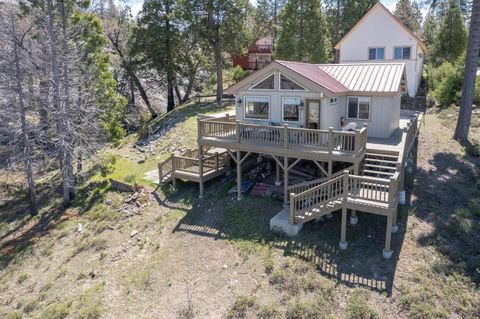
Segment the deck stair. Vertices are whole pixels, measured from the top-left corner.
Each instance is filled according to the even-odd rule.
[[[362,163],[362,172],[364,176],[368,176],[388,179],[394,176],[398,169],[398,160],[399,156],[398,153],[390,153],[368,150]]]

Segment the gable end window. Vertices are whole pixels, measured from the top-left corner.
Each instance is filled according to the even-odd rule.
[[[394,59],[410,59],[411,57],[411,47],[395,47],[394,50]]]
[[[270,101],[269,97],[263,96],[265,97],[255,96],[244,96],[245,106],[245,113],[244,117],[248,119],[252,119],[265,120],[269,119],[269,113]]]
[[[369,97],[348,97],[347,110],[347,118],[355,120],[369,120],[370,116],[371,98]]]
[[[369,48],[369,60],[384,60],[385,58],[385,49],[381,47],[377,48]]]
[[[283,97],[282,99],[283,121],[286,122],[299,122],[299,117],[301,101],[300,97]]]
[[[274,90],[274,80],[275,76],[276,75],[272,74],[266,78],[255,84],[250,88],[253,90]]]
[[[301,91],[305,91],[307,90],[295,82],[284,75],[282,74],[280,74],[280,90],[284,90]]]

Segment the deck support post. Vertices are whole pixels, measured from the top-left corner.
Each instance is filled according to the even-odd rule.
[[[329,154],[328,167],[328,177],[330,178],[332,174],[333,164],[332,160],[333,146],[333,127],[329,127],[328,130],[328,150]]]
[[[352,209],[351,212],[350,223],[351,225],[355,225],[358,223],[358,219],[357,212],[355,209]],[[356,163],[355,161],[353,173],[358,176],[359,174],[359,165],[358,160]]]
[[[285,156],[284,159],[284,163],[283,167],[284,171],[284,207],[287,207],[288,205],[288,195],[289,197],[288,190],[288,179],[289,181],[288,172],[289,169],[288,164],[289,158]]]
[[[389,212],[387,216],[386,235],[385,247],[383,250],[382,254],[385,259],[389,259],[392,255],[391,246],[391,244],[392,224],[394,212]]]
[[[275,184],[277,186],[281,185],[280,176],[280,167],[277,161],[275,161],[276,163],[276,168],[275,166],[276,171]]]
[[[397,219],[398,209],[395,209],[395,211],[393,213],[392,229],[391,231],[392,233],[396,233],[398,232],[398,228]]]
[[[174,177],[172,177],[172,183],[173,191],[176,192],[177,188],[177,179]]]
[[[204,188],[203,169],[203,146],[199,144],[198,159],[199,157],[199,197],[201,200],[204,196]]]
[[[347,249],[348,245],[348,243],[346,240],[346,235],[347,217],[347,210],[344,206],[342,209],[341,229],[341,239],[339,243],[339,246],[341,250],[343,250]]]
[[[239,150],[237,150],[237,161],[236,159],[237,165],[237,199],[239,202],[242,198],[242,178],[241,173],[242,175],[241,168],[241,162],[242,164],[241,157],[241,151]]]

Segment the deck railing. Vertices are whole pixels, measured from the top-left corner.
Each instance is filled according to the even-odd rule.
[[[344,131],[335,131],[331,128],[327,130],[321,130],[289,127],[288,125],[280,126],[272,126],[240,123],[239,121],[233,122],[231,117],[226,118],[208,119],[198,119],[199,131],[199,138],[214,138],[228,142],[232,142],[285,148],[286,149],[300,149],[322,151],[330,153],[338,152],[356,155],[361,153],[366,149],[367,137],[367,128],[365,127],[354,132]]]
[[[331,177],[325,177],[313,180],[295,184],[287,186],[287,193],[289,194],[293,193],[298,194],[302,193],[307,190],[317,186],[327,181],[332,178],[343,175],[344,171],[344,170],[342,170],[338,172],[331,175]],[[353,165],[345,169],[346,170],[347,170],[351,173],[353,173],[354,167]]]
[[[188,172],[198,174],[200,173],[200,164],[198,156],[198,150],[187,150],[182,156],[174,155],[173,154],[163,161],[158,164],[159,178],[160,183],[175,171]],[[229,158],[227,152],[220,152],[222,153],[208,154],[203,156],[203,174],[213,171],[217,171],[227,166]]]
[[[361,206],[362,204],[369,205],[373,202],[381,204],[387,204],[388,208],[393,209],[398,203],[398,198],[399,172],[396,172],[392,178],[386,179],[364,176],[352,175],[351,171],[345,170],[340,174],[319,185],[308,189],[298,194],[290,193],[290,221],[293,225],[298,218],[309,212],[316,208],[325,209],[327,205],[343,204],[347,202],[354,202]]]

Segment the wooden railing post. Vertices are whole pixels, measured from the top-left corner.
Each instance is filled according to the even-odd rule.
[[[286,124],[284,124],[284,148],[288,148],[289,139],[288,132],[289,134],[288,129],[288,125]]]
[[[215,154],[215,166],[217,172],[219,169],[219,154],[217,151]]]
[[[158,168],[159,182],[159,186],[162,183],[163,179],[163,167],[162,163],[158,163]]]
[[[240,122],[238,119],[235,123],[236,139],[238,144],[239,142],[240,144]]]
[[[202,124],[200,116],[197,116],[197,130],[198,134],[197,138],[199,142],[202,137],[203,132],[202,128]]]
[[[295,195],[294,193],[290,193],[290,224],[292,224],[293,225],[295,221],[295,215],[294,217],[295,211],[295,204],[294,199]]]
[[[395,197],[397,196],[395,188],[396,183],[396,179],[393,177],[391,177],[389,181],[389,207],[392,207],[395,201]]]
[[[348,170],[344,170],[343,181],[343,202],[346,203],[348,199],[348,188],[349,172]]]
[[[329,127],[328,130],[328,150],[330,155],[332,154],[333,150],[333,127]]]

